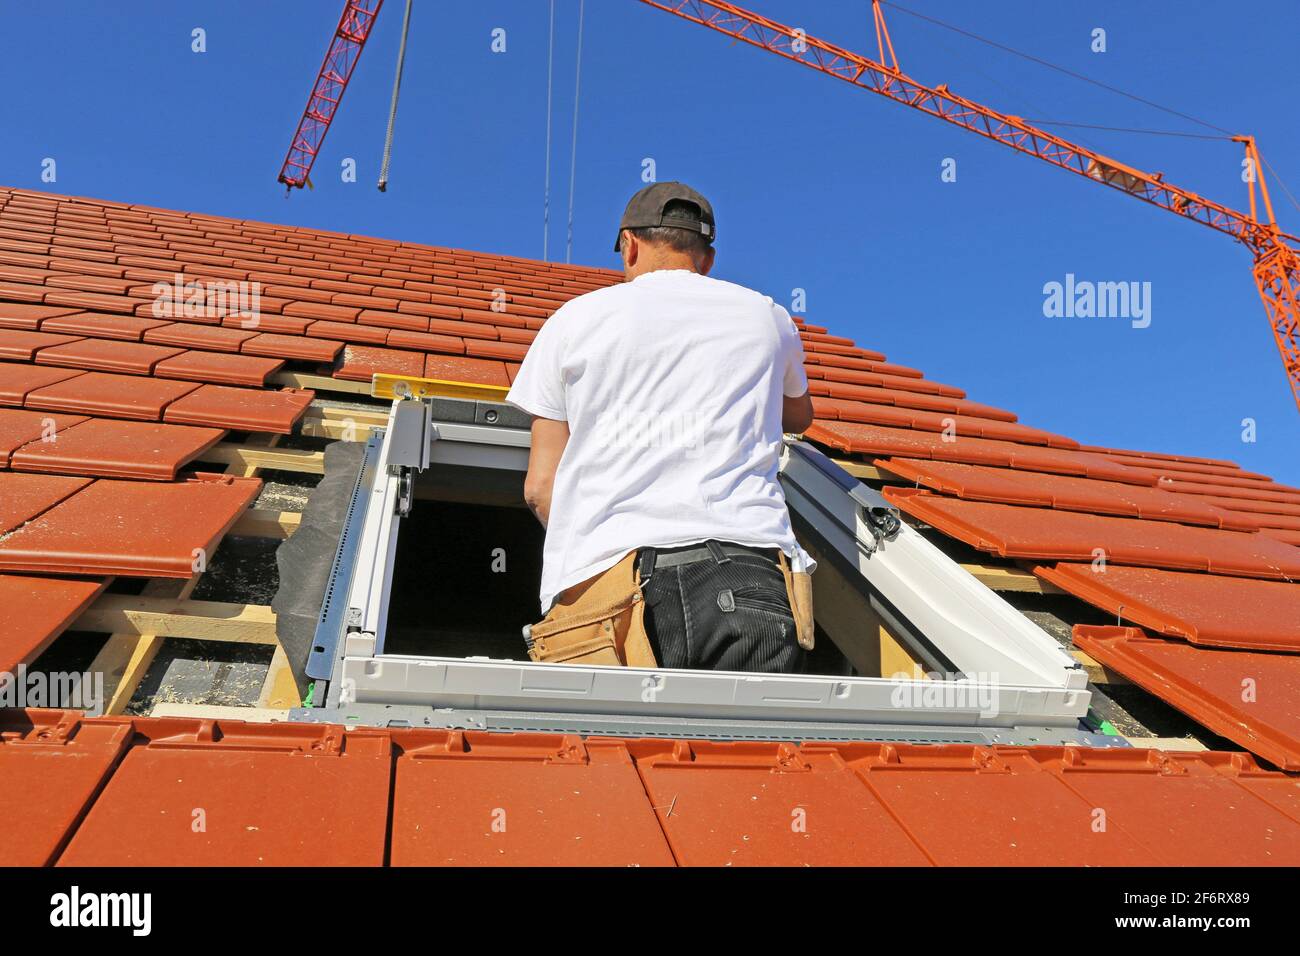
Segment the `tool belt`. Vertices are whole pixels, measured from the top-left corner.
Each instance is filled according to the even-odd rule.
[[[617,666],[656,667],[656,660],[645,629],[644,619],[645,603],[636,567],[637,554],[634,550],[611,568],[562,592],[542,621],[523,629],[531,660],[541,662]]]
[[[541,662],[656,668],[657,662],[645,628],[645,604],[637,551],[632,551],[611,568],[565,590],[558,597],[543,620],[522,629],[531,660]],[[795,623],[798,644],[807,651],[814,647],[814,625],[811,575],[807,572],[793,572],[784,554],[776,549]],[[708,541],[706,546],[673,550],[656,555],[649,567],[667,567],[712,557],[723,561],[728,553],[769,554],[759,549]]]

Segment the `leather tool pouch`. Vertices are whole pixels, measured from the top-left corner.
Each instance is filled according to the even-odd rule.
[[[614,666],[656,667],[656,661],[645,630],[644,618],[645,604],[636,569],[637,552],[632,552],[613,567],[561,593],[543,620],[524,629],[530,659],[540,662]]]
[[[808,651],[813,650],[815,642],[814,632],[815,628],[811,576],[809,572],[795,572],[791,570],[789,562],[783,552],[780,557],[780,563],[785,582],[791,609],[795,620],[797,641],[801,647]]]

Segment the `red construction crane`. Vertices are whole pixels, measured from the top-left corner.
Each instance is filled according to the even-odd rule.
[[[277,179],[288,188],[300,188],[308,183],[310,172],[384,0],[346,0],[341,16]]]
[[[1145,173],[1046,131],[1018,117],[1002,113],[953,93],[945,83],[932,88],[907,76],[900,69],[879,0],[871,0],[880,59],[874,60],[812,37],[804,31],[774,21],[722,0],[639,0],[645,4],[901,103],[1051,164],[1232,236],[1247,246],[1254,256],[1253,272],[1296,404],[1300,409],[1300,256],[1295,245],[1300,239],[1282,231],[1276,222],[1259,152],[1253,136],[1231,137],[1245,146],[1250,214],[1240,212],[1165,181],[1160,173]],[[346,75],[313,143],[318,148],[346,81]],[[291,158],[304,135],[302,125],[290,151]],[[343,19],[361,3],[348,0]],[[281,172],[281,182],[302,185]],[[371,23],[380,3],[374,3]]]

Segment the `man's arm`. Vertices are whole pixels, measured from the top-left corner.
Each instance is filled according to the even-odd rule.
[[[527,505],[545,528],[548,522],[555,475],[570,434],[567,422],[538,417],[534,417],[531,428],[531,447],[527,472],[524,485],[524,495]]]
[[[814,416],[813,407],[810,392],[805,392],[800,396],[792,398],[787,396],[783,398],[782,428],[785,433],[798,434],[803,432],[812,424]]]

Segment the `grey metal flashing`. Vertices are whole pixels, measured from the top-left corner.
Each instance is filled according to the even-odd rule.
[[[405,727],[517,733],[548,733],[631,738],[664,738],[737,741],[852,741],[941,744],[961,743],[992,746],[1076,746],[1123,748],[1131,746],[1123,737],[1101,735],[1077,728],[1063,727],[1015,726],[1007,728],[966,728],[939,724],[922,726],[752,720],[704,720],[678,717],[593,715],[561,712],[531,712],[444,708],[391,704],[354,704],[347,707],[293,710],[289,715],[290,720],[370,727]]]
[[[378,464],[380,438],[373,434],[365,444],[362,459],[348,500],[336,551],[326,583],[312,644],[306,660],[305,672],[308,677],[320,680],[330,678],[339,652],[339,638],[344,628],[344,618],[346,611],[346,598],[355,559],[356,546],[365,510],[359,506],[362,496],[372,481]]]

